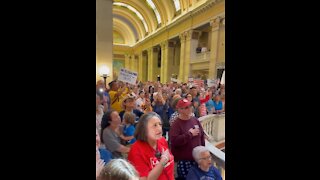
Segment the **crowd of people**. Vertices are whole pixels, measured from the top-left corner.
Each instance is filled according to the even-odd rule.
[[[224,113],[225,109],[225,96],[224,85],[219,84],[216,86],[208,87],[205,85],[201,87],[191,84],[174,82],[163,84],[159,82],[139,82],[135,85],[130,84],[115,80],[106,85],[103,80],[99,80],[96,85],[96,179],[100,180],[113,179],[143,180],[156,179],[164,180],[185,179],[222,179],[219,171],[213,164],[209,150],[205,148],[205,140],[206,136],[198,118],[210,114]]]

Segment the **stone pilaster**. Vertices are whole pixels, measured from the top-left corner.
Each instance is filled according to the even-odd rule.
[[[161,45],[161,77],[160,75],[161,79],[161,83],[165,83],[168,82],[168,41],[167,40],[163,41],[160,45]]]
[[[190,30],[186,32],[186,37],[185,48],[184,65],[184,72],[182,80],[182,82],[186,82],[188,81],[188,77],[191,75],[190,72],[190,66],[191,50],[192,50],[191,47],[192,30]]]
[[[138,79],[139,81],[143,81],[143,55],[142,50],[140,53],[139,51],[138,62]]]
[[[210,42],[211,40],[211,45],[210,49],[211,49],[210,53],[209,72],[208,78],[211,79],[215,79],[217,75],[216,64],[218,56],[218,51],[219,37],[219,33],[221,18],[220,16],[219,16],[215,18],[211,20],[210,19],[211,33],[211,37]]]
[[[180,61],[179,72],[178,79],[181,81],[183,81],[184,73],[185,57],[185,49],[186,37],[186,33],[184,32],[179,35],[181,45],[180,52]]]

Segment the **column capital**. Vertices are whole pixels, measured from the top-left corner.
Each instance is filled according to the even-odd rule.
[[[189,30],[185,32],[186,36],[186,40],[190,40],[192,36],[193,30],[192,28],[191,30]]]
[[[190,40],[191,39],[193,30],[192,29],[190,30],[185,31],[180,34],[179,35],[180,40],[181,42],[186,40]]]
[[[164,40],[166,41],[162,41],[160,44],[160,45],[162,49],[166,48],[168,44],[168,40]]]
[[[214,31],[219,30],[220,26],[220,25],[223,19],[223,23],[224,21],[224,17],[218,16],[215,18],[210,20],[210,26],[213,28],[210,30]]]
[[[185,32],[183,32],[179,34],[179,38],[181,42],[184,42],[186,40],[185,37],[186,39]]]

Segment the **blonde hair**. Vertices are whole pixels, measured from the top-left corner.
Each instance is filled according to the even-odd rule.
[[[130,180],[136,178],[140,177],[139,176],[138,172],[136,170],[130,163],[123,159],[111,159],[106,165],[101,172],[99,177],[98,180]]]
[[[123,120],[127,123],[134,125],[135,121],[135,114],[134,114],[130,112],[125,112],[123,116]]]

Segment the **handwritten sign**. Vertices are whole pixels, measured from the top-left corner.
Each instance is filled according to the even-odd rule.
[[[129,83],[135,85],[136,83],[138,73],[122,68],[121,68],[119,73],[118,80],[121,81]]]
[[[177,79],[173,78],[171,78],[171,82],[177,82]]]
[[[207,83],[208,87],[213,87],[213,86],[217,87],[218,83],[218,79],[214,80],[211,79],[207,79]]]
[[[193,81],[195,86],[198,87],[204,87],[204,80],[198,79],[194,79],[194,81]]]

